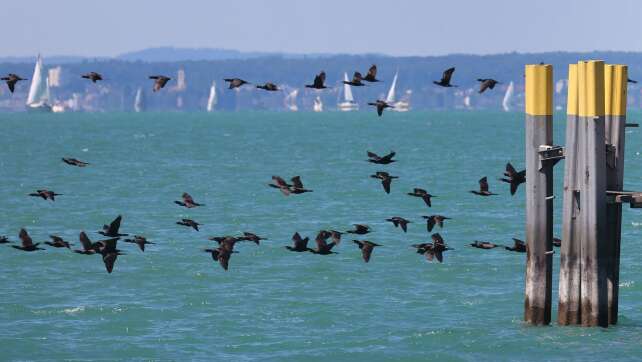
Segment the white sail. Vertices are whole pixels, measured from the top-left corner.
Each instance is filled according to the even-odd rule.
[[[351,86],[347,84],[344,84],[344,96],[345,102],[354,102],[354,100],[353,95],[351,90]],[[347,83],[349,81],[347,73],[344,72],[344,79]]]
[[[217,102],[216,83],[217,82],[213,81],[211,86],[207,104],[207,112],[212,112]]]
[[[284,101],[286,109],[287,109],[294,112],[298,111],[298,107],[296,103],[296,99],[298,95],[299,89],[295,89],[289,93],[285,98]]]
[[[134,108],[135,112],[140,112],[144,110],[143,91],[141,87],[139,87],[136,93]]]
[[[34,70],[27,101],[26,103],[29,108],[51,108],[49,105],[49,88],[47,78],[44,74],[44,72],[41,55],[38,55]]]
[[[396,89],[396,84],[398,76],[398,73],[396,73],[393,79],[393,81],[387,95],[386,100],[387,103],[391,104],[395,102],[395,96],[396,98],[395,91],[396,93],[395,87]]]
[[[318,96],[317,96],[314,101],[314,103],[313,108],[314,112],[322,112],[323,110],[323,104],[321,98]]]
[[[511,101],[513,96],[514,90],[514,85],[513,81],[511,81],[508,86],[502,102],[502,106],[503,110],[507,112],[510,111],[511,105]]]

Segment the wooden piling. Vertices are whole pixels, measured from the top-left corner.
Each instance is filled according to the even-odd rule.
[[[578,138],[584,141],[579,149],[578,168],[580,195],[580,223],[582,232],[580,252],[581,258],[580,289],[581,297],[580,302],[581,324],[585,326],[608,326],[608,315],[605,252],[607,231],[606,218],[606,162],[604,112],[604,62],[600,61],[578,62],[578,97],[579,101]]]
[[[525,282],[525,293],[524,318],[527,323],[535,325],[545,325],[550,323],[551,315],[552,255],[553,223],[553,201],[552,197],[553,175],[552,166],[543,168],[540,156],[540,147],[545,145],[552,146],[553,137],[552,126],[553,94],[553,86],[552,82],[553,70],[551,65],[526,65],[525,73],[526,109],[525,125],[526,143],[526,226],[527,260]]]
[[[606,172],[606,186],[608,191],[623,191],[624,159],[626,114],[627,86],[627,67],[623,65],[605,65],[605,140],[608,148]],[[616,324],[618,315],[619,279],[620,249],[622,213],[622,203],[610,203],[606,205],[607,233],[606,257],[607,273],[606,278],[608,298],[608,324]]]
[[[565,153],[565,162],[564,179],[561,245],[560,250],[559,292],[558,309],[558,324],[563,325],[576,325],[581,323],[580,304],[580,273],[581,269],[580,254],[581,232],[579,223],[580,205],[578,180],[576,176],[577,168],[579,139],[578,138],[578,117],[579,113],[578,92],[577,64],[570,64],[568,74],[567,115]]]

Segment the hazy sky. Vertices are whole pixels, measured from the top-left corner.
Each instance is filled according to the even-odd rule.
[[[1,0],[3,28],[0,42],[3,56],[33,55],[38,52],[50,55],[108,56],[139,49],[158,46],[227,48],[248,51],[277,51],[297,53],[325,52],[357,53],[372,52],[396,55],[439,55],[449,53],[470,53],[483,54],[514,51],[531,52],[558,50],[580,51],[601,50],[642,51],[642,1],[626,0],[394,0],[169,0]]]

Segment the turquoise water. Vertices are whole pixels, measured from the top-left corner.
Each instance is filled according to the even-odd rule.
[[[0,245],[0,360],[58,360],[62,359],[272,361],[568,360],[639,359],[642,353],[641,211],[624,209],[619,326],[612,328],[528,327],[522,323],[525,255],[497,249],[485,251],[466,247],[475,239],[509,243],[512,237],[524,237],[524,186],[511,198],[507,185],[496,181],[508,160],[523,168],[523,113],[387,113],[380,119],[372,112],[353,113],[85,114],[44,115],[0,114],[0,233],[16,241],[19,228],[25,226],[36,241],[44,241],[49,234],[58,234],[78,245],[78,232],[85,229],[93,240],[101,237],[94,232],[117,215],[123,214],[122,232],[140,234],[157,243],[142,253],[131,244],[118,244],[128,254],[118,258],[113,274],[107,274],[99,256],[84,256],[58,249],[28,254]],[[347,237],[338,248],[339,255],[324,256],[286,252],[293,231],[313,237],[320,228],[347,230],[352,223],[367,223],[375,230],[367,239],[385,245],[375,250],[369,265],[362,262],[358,248]],[[421,216],[437,213],[453,217],[440,232],[453,251],[446,252],[444,264],[428,263],[408,245],[429,240]],[[253,231],[270,239],[258,247],[251,243],[239,244],[226,273],[202,249],[212,245],[207,236]],[[627,134],[626,189],[642,190],[642,134],[635,128]],[[287,197],[266,186],[272,175],[300,176],[313,193]],[[366,149],[381,153],[396,150],[398,162],[387,166],[366,163]],[[388,196],[370,175],[380,169],[399,176]],[[468,193],[485,174],[499,197],[481,198]],[[414,187],[423,187],[438,196],[429,210],[421,200],[404,195]],[[190,210],[172,204],[185,191],[207,206]],[[64,194],[55,203],[25,196],[41,187]],[[383,220],[396,214],[412,220],[407,235]],[[556,222],[560,223],[562,164],[556,166]],[[174,224],[184,216],[204,223],[200,233]],[[92,163],[84,169],[67,166],[59,160],[67,155]],[[555,140],[563,144],[563,115],[556,118]]]

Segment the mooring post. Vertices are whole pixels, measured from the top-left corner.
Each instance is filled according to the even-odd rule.
[[[606,185],[608,191],[623,191],[623,185],[625,135],[628,68],[623,65],[605,65],[605,136],[607,147]],[[616,324],[618,316],[619,272],[622,211],[622,203],[607,203],[607,263],[608,315],[609,324]]]
[[[552,128],[553,93],[553,70],[551,65],[526,65],[525,71],[526,113],[525,121],[526,171],[526,228],[527,258],[525,282],[525,301],[524,318],[526,322],[535,325],[545,325],[550,323],[551,319],[552,254],[553,224],[553,200],[552,196],[553,182],[553,165],[543,165],[540,154],[541,146],[552,146],[553,137]]]
[[[576,325],[581,323],[580,315],[580,274],[581,270],[580,253],[581,234],[580,229],[580,205],[578,181],[576,175],[578,159],[578,148],[580,141],[578,137],[578,116],[579,112],[578,93],[577,64],[570,64],[568,74],[567,113],[564,180],[561,245],[560,250],[559,292],[558,311],[558,324],[563,325]]]
[[[606,244],[607,240],[606,209],[606,162],[604,112],[604,61],[599,61],[578,62],[578,95],[579,101],[578,138],[582,139],[577,174],[579,178],[580,195],[581,237],[581,284],[580,288],[581,298],[581,323],[585,326],[608,326],[608,312],[606,278]]]

